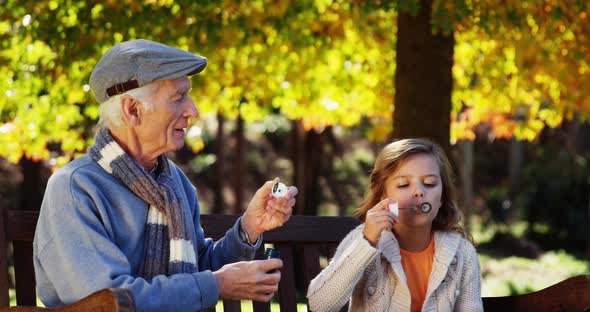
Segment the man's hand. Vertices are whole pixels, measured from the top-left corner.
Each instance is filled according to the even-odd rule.
[[[278,285],[281,277],[280,268],[284,265],[281,259],[269,259],[267,260],[257,260],[246,262],[238,262],[225,265],[219,270],[213,273],[217,281],[220,297],[224,299],[239,300],[251,300],[263,302],[269,302],[278,289]]]
[[[259,235],[266,231],[282,226],[290,218],[295,201],[294,197],[298,192],[297,188],[293,186],[288,187],[287,195],[281,198],[276,198],[271,195],[271,191],[274,184],[280,181],[277,177],[272,181],[267,181],[255,194],[250,203],[242,219],[242,225],[248,236],[251,243],[255,242]]]

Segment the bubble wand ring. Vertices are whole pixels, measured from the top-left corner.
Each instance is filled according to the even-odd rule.
[[[428,213],[432,210],[432,206],[430,202],[425,201],[421,203],[419,208],[422,213]]]

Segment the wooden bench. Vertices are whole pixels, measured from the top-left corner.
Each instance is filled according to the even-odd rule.
[[[278,248],[284,263],[281,282],[277,296],[282,311],[297,311],[297,298],[304,300],[305,292],[309,283],[321,270],[320,261],[321,256],[328,258],[332,256],[338,243],[351,229],[358,225],[358,221],[350,217],[292,216],[290,220],[281,228],[265,233],[264,242]],[[8,292],[7,242],[12,242],[13,246],[16,296],[18,306],[35,306],[36,300],[34,273],[32,259],[32,243],[38,212],[26,211],[4,211],[0,207],[0,312],[5,310],[9,303]],[[485,311],[590,311],[590,276],[578,276],[566,280],[538,292],[516,296],[483,298]],[[97,293],[82,300],[96,299],[97,309],[92,311],[128,311],[129,300],[124,290],[103,290],[99,299]],[[228,228],[234,224],[238,216],[232,215],[202,215],[202,225],[207,236],[217,239],[223,236]],[[241,311],[240,302],[224,300],[224,311]],[[270,304],[254,302],[253,307],[256,312],[270,311]],[[10,311],[37,311],[18,308],[10,308]],[[257,258],[262,258],[264,249],[260,248]],[[103,302],[109,302],[109,310],[101,310],[107,306]]]

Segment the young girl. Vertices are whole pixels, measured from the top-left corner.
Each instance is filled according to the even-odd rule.
[[[370,179],[370,186],[363,203],[355,212],[355,216],[364,222],[344,238],[329,264],[310,284],[307,295],[311,312],[338,311],[350,300],[349,311],[483,311],[480,289],[480,272],[478,258],[474,248],[459,224],[459,212],[455,202],[455,188],[452,181],[450,164],[442,149],[432,142],[424,139],[407,139],[394,142],[386,146],[377,158]]]

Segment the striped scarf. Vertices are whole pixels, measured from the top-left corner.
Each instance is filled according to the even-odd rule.
[[[145,245],[143,259],[139,269],[138,275],[149,281],[155,276],[161,274],[172,275],[178,273],[191,273],[197,271],[194,247],[187,225],[186,210],[175,190],[180,189],[172,179],[167,159],[163,154],[159,156],[158,161],[160,173],[156,180],[130,157],[114,140],[107,128],[101,128],[96,136],[94,145],[89,149],[89,154],[92,160],[99,164],[103,169],[126,185],[131,191],[146,202],[149,206],[147,222],[145,229]]]

